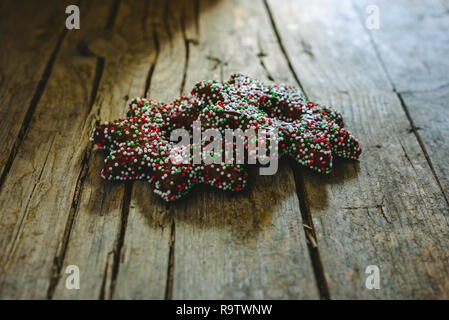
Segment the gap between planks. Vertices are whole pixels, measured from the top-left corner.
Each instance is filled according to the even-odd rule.
[[[324,272],[324,268],[321,260],[312,218],[307,201],[306,192],[304,186],[304,180],[300,170],[292,166],[294,172],[296,187],[304,222],[304,228],[306,239],[309,249],[310,256],[312,261],[316,279],[320,294],[322,299],[330,299],[330,293]],[[370,42],[375,52],[375,54],[388,81],[398,99],[405,114],[417,141],[430,169],[442,195],[447,205],[449,206],[449,202],[423,141],[405,102],[401,94],[397,89],[380,54],[379,50],[374,40],[370,31],[364,28],[369,36]],[[279,46],[287,62],[289,68],[300,88],[307,97],[307,94],[303,87],[299,78],[292,64],[283,42],[267,0],[261,0],[263,1]],[[363,17],[357,8],[353,9],[358,13],[360,21],[363,26]]]
[[[316,238],[312,220],[306,199],[302,175],[299,170],[294,169],[295,180],[300,206],[301,213],[303,217],[305,234],[319,292],[322,299],[330,299],[330,296],[320,257]],[[82,168],[78,179],[75,193],[63,238],[61,254],[55,257],[55,272],[51,280],[48,292],[48,298],[52,298],[55,289],[60,278],[60,274],[72,227],[76,216],[78,200],[81,194],[83,185],[88,169],[87,165],[91,155],[92,146],[88,146],[84,156]],[[111,287],[109,298],[113,298],[115,286],[119,271],[121,253],[126,232],[127,221],[129,212],[132,190],[132,183],[128,183],[125,187],[124,199],[122,209],[120,230],[118,231],[117,240],[115,245],[111,279]],[[166,288],[165,299],[172,299],[174,268],[174,250],[176,235],[175,221],[173,220],[171,226],[170,246],[169,255],[169,264],[167,272],[167,284]],[[305,93],[299,78],[294,69],[284,46],[269,6],[266,0],[262,0],[264,4],[279,46],[294,78],[301,90]],[[153,35],[155,44],[156,52],[155,58],[150,67],[146,81],[144,96],[146,97],[148,93],[159,53],[159,42],[157,32],[153,29]],[[92,107],[102,75],[104,64],[104,58],[98,56],[97,69],[91,98],[90,109]],[[181,23],[185,43],[186,53],[182,84],[180,90],[180,94],[183,93],[189,60],[189,45],[193,40],[185,38],[185,26],[182,19]],[[116,0],[113,6],[107,25],[107,30],[113,27],[115,17],[119,9],[120,0]],[[57,51],[55,50],[54,54],[49,62],[50,69],[45,80],[48,80]],[[62,36],[56,48],[58,50],[66,32],[65,28]],[[195,1],[195,8],[199,13],[199,6],[198,1]],[[104,298],[104,289],[100,293],[100,298]],[[43,88],[36,92],[42,94]],[[107,277],[107,267],[104,276]],[[199,31],[198,24],[198,16],[197,19],[197,28]],[[31,119],[32,115],[31,113],[28,123]],[[37,105],[38,100],[34,103]]]
[[[88,164],[92,154],[93,144],[89,144],[86,148],[83,158],[80,173],[76,183],[75,192],[73,198],[71,208],[67,220],[61,242],[61,250],[54,258],[53,269],[47,292],[47,299],[52,299],[56,288],[59,282],[66,252],[69,244],[70,236],[78,210],[78,204],[83,190],[83,186],[89,169]],[[88,114],[91,112],[97,96],[98,90],[103,74],[105,63],[105,58],[98,55],[95,76],[92,85],[92,90],[89,102],[89,110]],[[112,6],[106,25],[106,29],[112,29],[120,6],[120,0],[115,0]],[[97,110],[95,125],[99,125],[99,116],[101,108]],[[126,212],[122,210],[122,222],[124,218]],[[88,51],[81,54],[91,55],[92,53]],[[126,201],[126,191],[124,197],[124,204]],[[78,3],[78,7],[82,4],[82,0]],[[64,28],[64,37],[67,30],[68,29]],[[121,234],[121,229],[119,232],[119,240]],[[56,57],[56,53],[53,58],[53,62]],[[118,241],[117,247],[120,243],[120,241]]]
[[[436,172],[426,147],[425,146],[422,138],[418,131],[418,129],[409,111],[409,109],[402,96],[401,92],[398,91],[396,85],[393,80],[391,76],[383,59],[382,58],[377,45],[373,38],[372,32],[366,28],[363,28],[369,37],[369,41],[372,46],[376,57],[394,93],[397,97],[411,127],[411,131],[414,135],[419,145],[428,164],[434,178],[439,188],[446,203],[449,208],[449,201],[439,178]],[[359,9],[355,7],[351,0],[351,4],[354,10],[358,15],[360,23],[364,26],[363,16]]]
[[[67,33],[67,29],[64,27],[58,38],[55,48],[52,52],[42,75],[37,86],[34,94],[31,100],[19,131],[15,141],[11,149],[9,156],[2,174],[0,178],[0,191],[11,168],[18,151],[23,141],[28,130],[29,125],[32,119],[37,106],[44,91],[51,74],[54,63],[63,42]]]
[[[47,299],[52,299],[56,287],[60,279],[63,264],[72,229],[78,209],[78,202],[82,192],[83,186],[88,170],[88,163],[92,153],[92,147],[90,144],[85,151],[79,176],[77,180],[75,191],[70,212],[66,224],[62,241],[61,250],[54,259],[53,273],[51,277],[47,295]],[[313,224],[305,197],[302,174],[298,170],[294,170],[295,179],[301,212],[305,224],[304,229],[310,255],[313,265],[315,275],[321,298],[326,299],[330,298],[329,292],[318,249]],[[15,143],[11,151],[6,167],[0,179],[0,189],[11,167],[18,149],[26,134],[28,126],[32,119],[34,112],[51,74],[52,68],[60,48],[68,30],[64,28],[60,35],[40,80],[30,104]],[[124,199],[122,208],[121,225],[113,254],[114,254],[111,279],[111,289],[109,299],[113,297],[115,284],[119,271],[121,251],[123,246],[132,192],[132,183],[125,185]],[[169,266],[167,272],[167,284],[165,298],[172,299],[174,268],[174,250],[176,235],[175,221],[173,220],[171,227],[169,258]],[[269,6],[266,0],[262,0],[280,48],[291,72],[298,86],[305,93],[300,80],[294,69],[286,51]],[[105,61],[104,57],[98,57],[95,77],[93,82],[89,110],[92,110],[104,69]],[[153,30],[156,53],[155,58],[150,68],[146,82],[144,96],[146,97],[149,92],[152,77],[157,61],[159,53],[159,42],[157,32]],[[185,43],[186,52],[182,83],[179,94],[183,93],[189,60],[189,45],[194,40],[186,38],[184,21],[182,16],[181,24]],[[112,29],[120,6],[120,0],[115,0],[105,29]],[[196,28],[199,32],[199,1],[195,0]],[[104,291],[100,294],[100,298],[104,298]],[[107,269],[104,274],[107,276]],[[77,5],[81,5],[81,0]]]
[[[7,164],[0,180],[0,188],[1,188],[17,152],[26,134],[29,124],[32,119],[35,109],[44,90],[51,73],[53,65],[61,45],[64,40],[67,30],[64,28],[59,37],[56,46],[52,53],[33,96],[20,130],[10,154]],[[62,254],[55,257],[55,264],[59,269],[59,274],[64,257],[64,253],[70,236],[70,232],[76,215],[78,200],[82,191],[84,180],[88,170],[87,164],[91,154],[91,149],[87,148],[83,158],[83,163],[77,183],[71,209],[64,234]],[[447,203],[449,203],[434,169],[423,142],[405,103],[402,98],[401,93],[397,92],[394,84],[389,75],[379,54],[375,43],[369,34],[376,54],[402,106],[417,140],[424,154],[432,172],[436,180]],[[302,175],[299,171],[295,171],[295,181],[297,185],[297,191],[304,223],[309,225],[312,229],[304,227],[306,235],[312,230],[312,235],[315,239],[313,225],[308,223],[311,219],[310,213],[308,207],[303,186]],[[319,255],[319,250],[310,243],[310,239],[306,239],[309,246],[309,250],[314,249],[318,256],[314,256],[310,250],[311,259],[314,263],[315,277],[316,277],[321,296],[324,297],[328,294],[327,285]],[[302,89],[301,83],[291,63],[283,44],[268,4],[266,0],[263,0],[275,34],[278,40],[278,44],[299,87]],[[91,103],[95,100],[96,90],[101,79],[102,71],[101,63],[104,67],[104,59],[99,56],[97,66],[97,71],[94,82]],[[119,10],[119,0],[116,0],[108,24],[112,27],[114,19],[112,18]],[[157,57],[148,74],[145,95],[146,95],[151,83],[152,73],[157,62]],[[175,240],[175,226],[173,221],[169,256],[172,257],[172,250]],[[126,210],[129,210],[129,201],[127,207],[124,200],[122,215],[122,222],[124,219]],[[122,224],[122,228],[119,233],[119,239],[122,232],[124,238],[126,225]],[[172,263],[170,263],[167,272],[173,276]],[[170,298],[171,294],[167,283],[167,291],[166,298]],[[132,185],[129,189],[129,198],[131,195]],[[185,39],[187,48],[190,40]],[[114,263],[119,263],[119,259],[114,259]],[[124,197],[127,197],[127,190]],[[157,42],[157,36],[154,41]]]
[[[296,165],[290,164],[294,174],[297,195],[299,201],[300,211],[302,216],[304,233],[309,252],[310,258],[312,262],[313,269],[316,282],[321,299],[331,300],[330,293],[324,271],[324,267],[321,260],[316,234],[304,187],[304,179],[300,169],[298,169]],[[307,94],[303,87],[301,82],[292,64],[288,54],[284,46],[283,42],[267,0],[262,0],[263,2],[274,33],[281,51],[297,84],[307,99]]]
[[[110,290],[109,295],[109,299],[113,299],[120,268],[121,259],[123,246],[125,238],[128,218],[132,195],[132,189],[133,183],[131,182],[125,186],[124,199],[122,209],[122,220],[117,242],[113,253],[114,255],[112,270]],[[167,278],[165,294],[165,299],[172,299],[174,268],[174,257],[175,235],[175,222],[173,219],[171,226],[171,233],[169,246],[168,259],[169,262],[167,272]],[[155,24],[152,25],[152,33],[155,49],[156,52],[147,75],[143,96],[146,97],[150,94],[150,89],[153,76],[158,60],[160,52],[160,44],[158,32]],[[186,39],[184,19],[184,14],[181,18],[182,31],[186,48],[186,53],[183,74],[183,80],[180,89],[180,94],[182,94],[184,88],[189,58],[189,47],[191,39]],[[104,281],[100,294],[100,299],[104,299],[105,285],[106,281]],[[167,3],[164,8],[164,14],[168,15],[169,3]],[[170,32],[168,25],[165,24],[166,31],[171,39]],[[108,269],[106,266],[104,277],[106,280]],[[170,204],[167,204],[167,208],[170,209]]]
[[[182,96],[185,86],[190,58],[190,45],[192,41],[199,41],[199,1],[195,0],[195,22],[197,34],[197,40],[188,39],[186,35],[185,14],[185,6],[182,10],[180,20],[181,30],[185,46],[185,59],[183,71],[182,80],[180,87],[179,94]],[[172,300],[173,295],[173,291],[175,260],[176,229],[175,219],[173,219],[170,228],[171,228],[170,232],[169,245],[168,261],[167,276],[165,292],[164,296],[165,300]],[[171,209],[172,205],[168,202],[167,208],[171,214],[173,213]]]
[[[302,174],[292,166],[294,173],[297,190],[304,226],[303,226],[317,285],[321,299],[330,299],[330,295],[319,252],[312,220],[306,199],[302,179]],[[112,270],[112,277],[111,288],[109,298],[112,299],[114,295],[115,283],[118,277],[121,252],[126,232],[126,225],[131,198],[132,186],[132,182],[125,190],[124,199],[122,210],[122,224],[120,229],[116,248],[113,252],[114,256]],[[173,218],[170,232],[167,277],[165,292],[164,296],[166,300],[172,299],[173,293],[173,283],[175,263],[176,225]],[[280,48],[291,72],[297,84],[303,92],[305,92],[288,56],[268,5],[266,1],[262,0],[265,6],[267,14],[270,20]],[[186,38],[185,25],[185,13],[183,10],[181,18],[181,25],[185,46],[185,61],[180,92],[180,96],[183,93],[186,79],[188,66],[189,62],[190,44],[199,40],[194,40]],[[159,43],[157,31],[153,30],[156,52],[155,58],[149,70],[145,86],[144,96],[148,96],[153,73],[157,63],[157,59],[159,55]],[[197,13],[196,22],[197,35],[199,39],[199,17]],[[199,1],[195,0],[195,10],[199,13]],[[104,287],[100,294],[100,298],[104,298]],[[171,211],[171,204],[167,204],[167,208]],[[107,267],[104,276],[107,277]],[[169,38],[171,33],[167,29]],[[169,10],[166,6],[165,10]]]
[[[382,199],[382,204],[378,205],[375,205],[376,209],[378,207],[379,210],[383,217],[386,221],[387,223],[392,224],[390,219],[389,221],[385,215],[384,209],[383,206],[383,201]],[[313,217],[316,224],[318,221],[317,228],[318,226],[317,231],[319,231],[320,235],[320,237],[323,229],[323,227],[321,221],[320,223],[320,218],[318,215],[316,218],[314,214]],[[416,150],[419,155],[423,155],[426,151],[422,149],[422,145],[418,147],[419,143],[419,136],[414,135],[416,136],[415,137],[418,141],[417,150]],[[408,109],[406,105],[404,103],[400,108],[402,107],[404,109],[401,111],[399,108],[399,115],[403,118],[403,115],[402,111],[404,111],[407,113]],[[328,257],[333,255],[326,251],[326,250],[326,246],[320,246],[322,254],[325,250],[327,254],[328,258]],[[406,120],[404,118],[405,124],[404,122],[406,129],[407,127],[407,123],[408,125],[410,121],[413,124],[412,119],[411,117]],[[428,172],[428,179],[431,181],[435,181],[432,179],[439,179],[436,177],[431,177],[429,176],[433,174],[432,172]],[[396,94],[393,95],[393,100],[391,101],[401,102],[400,99],[402,98],[400,94],[397,96],[399,100],[395,100],[395,98]],[[395,87],[390,85],[392,84],[387,82],[385,83],[390,84],[386,87],[387,91],[391,93],[391,91],[390,87]],[[435,195],[436,194],[440,195],[440,191],[441,187],[438,188],[435,184],[436,189]],[[385,70],[381,71],[381,80],[383,81],[385,76],[383,73],[386,71]],[[329,284],[335,283],[335,279],[328,278],[329,282]],[[428,167],[425,159],[422,167],[427,169]],[[375,56],[373,62],[374,60],[377,65],[379,61]],[[314,202],[310,202],[311,206],[310,208],[313,209]],[[355,24],[356,22],[356,26],[357,26],[359,22],[358,22],[356,18]],[[307,55],[309,55],[306,51],[305,49],[304,52]],[[305,181],[307,186],[308,188],[308,181]],[[298,18],[293,16],[292,16],[292,19]],[[414,132],[410,129],[410,133]],[[332,211],[328,211],[329,215]],[[325,227],[328,226],[324,222]],[[333,295],[336,294],[332,290]],[[300,59],[300,62],[305,62]],[[414,143],[414,138],[411,138]],[[394,93],[398,93],[397,92],[393,90]],[[427,164],[431,166],[430,162]],[[296,61],[294,58],[291,60]],[[276,12],[276,9],[272,11]],[[371,48],[370,44],[368,47]],[[323,258],[326,258],[326,257],[323,256]],[[387,69],[391,70],[390,68]],[[331,289],[334,290],[334,288]],[[317,8],[316,6],[315,9]],[[298,38],[293,38],[296,39]],[[357,273],[357,268],[356,271]],[[330,271],[333,272],[335,271]],[[413,125],[412,126],[413,129]]]

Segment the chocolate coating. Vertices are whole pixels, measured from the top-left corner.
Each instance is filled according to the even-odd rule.
[[[253,130],[258,139],[264,139],[267,147],[272,145],[278,148],[279,156],[288,155],[301,164],[319,172],[327,173],[331,171],[333,156],[357,160],[361,153],[361,148],[353,136],[344,127],[342,115],[332,108],[311,102],[297,89],[283,85],[270,85],[240,74],[234,74],[227,82],[204,81],[197,84],[193,89],[190,97],[182,97],[169,104],[162,104],[152,100],[143,98],[136,98],[131,101],[125,118],[106,123],[97,127],[91,139],[93,143],[109,151],[104,167],[101,173],[103,178],[110,180],[147,180],[153,185],[155,193],[166,201],[173,201],[188,193],[195,185],[203,183],[223,190],[238,191],[244,188],[247,183],[248,175],[246,168],[250,165],[259,165],[259,163],[251,164],[226,163],[225,147],[236,149],[235,140],[230,146],[223,142],[220,159],[215,159],[210,163],[193,164],[192,153],[185,164],[172,161],[178,143],[170,140],[170,135],[174,129],[182,128],[193,134],[193,122],[199,120],[201,124],[201,130],[216,129],[224,138],[227,129]],[[277,131],[278,135],[274,141],[272,136],[261,137],[257,135],[263,131]],[[244,153],[254,156],[253,146],[247,142],[244,146]],[[201,147],[190,141],[191,145],[184,147],[192,149]],[[210,139],[201,143],[203,147],[214,141]]]

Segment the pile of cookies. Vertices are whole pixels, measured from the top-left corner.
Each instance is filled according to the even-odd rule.
[[[106,123],[95,128],[91,141],[100,147],[109,151],[101,174],[103,178],[114,181],[133,180],[147,180],[154,186],[154,192],[166,201],[173,201],[188,193],[195,185],[203,183],[223,190],[238,191],[245,187],[248,177],[247,166],[261,164],[240,163],[236,161],[225,161],[225,156],[216,158],[212,161],[192,161],[192,155],[182,161],[173,161],[173,154],[184,152],[176,141],[171,141],[170,136],[174,130],[182,129],[195,137],[195,123],[199,123],[202,132],[212,129],[225,136],[227,130],[253,130],[258,138],[261,132],[276,132],[276,136],[266,135],[264,145],[271,151],[276,150],[279,157],[290,156],[300,164],[322,173],[330,172],[334,156],[357,160],[361,153],[361,149],[354,136],[345,129],[342,116],[332,108],[311,102],[297,89],[281,84],[270,85],[240,74],[233,74],[227,82],[205,81],[196,84],[189,97],[182,97],[169,104],[163,104],[146,98],[135,98],[130,103],[126,118]],[[183,147],[192,151],[196,148],[205,148],[214,138],[202,136],[199,144],[192,139],[189,144]],[[252,150],[244,150],[250,154]]]

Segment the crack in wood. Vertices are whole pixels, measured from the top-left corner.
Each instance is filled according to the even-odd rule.
[[[324,267],[321,260],[315,229],[307,200],[307,196],[302,175],[299,168],[291,164],[294,175],[296,190],[299,202],[300,210],[303,222],[303,227],[309,252],[313,267],[315,278],[321,299],[325,299],[327,300],[331,299],[330,293],[326,277],[324,271]]]
[[[369,209],[378,209],[380,213],[383,218],[388,224],[392,224],[391,220],[388,218],[384,208],[384,200],[386,199],[382,199],[381,204],[376,205],[372,206],[349,206],[343,207],[340,209],[349,210],[366,210],[368,214],[368,215],[370,218]]]
[[[172,300],[173,294],[174,271],[175,257],[175,250],[176,232],[175,221],[173,217],[171,228],[169,243],[168,265],[167,272],[167,278],[165,294],[164,296],[166,300]]]
[[[122,207],[122,214],[120,227],[117,240],[113,252],[113,264],[112,268],[110,288],[109,295],[109,299],[113,299],[114,294],[119,272],[121,262],[123,245],[126,233],[127,225],[132,194],[132,189],[133,185],[132,182],[127,182],[125,185],[125,190],[123,198]]]
[[[326,277],[324,271],[324,267],[321,260],[318,244],[311,214],[307,202],[307,198],[304,185],[303,176],[300,171],[295,165],[291,164],[290,166],[294,173],[295,182],[297,190],[296,190],[303,222],[307,225],[307,227],[303,226],[310,256],[314,272],[316,282],[321,299],[331,299],[330,293]],[[279,47],[285,59],[289,69],[297,84],[304,95],[307,99],[307,95],[297,74],[292,64],[288,54],[284,46],[270,7],[267,0],[262,0],[263,2]]]
[[[447,205],[449,206],[449,201],[431,160],[423,141],[418,131],[418,127],[416,126],[407,106],[403,98],[401,93],[397,90],[396,86],[392,78],[389,73],[385,63],[381,56],[379,49],[374,39],[372,33],[368,29],[364,27],[364,23],[362,13],[356,8],[352,2],[353,9],[357,14],[360,22],[368,37],[372,46],[377,59],[393,91],[396,95],[407,118],[411,126],[411,129],[414,134],[426,160],[429,166],[434,178]]]
[[[185,84],[187,75],[188,66],[190,54],[190,41],[187,37],[186,33],[185,16],[185,10],[182,10],[182,13],[180,19],[181,28],[185,46],[185,59],[184,63],[182,81],[180,87],[180,95],[182,96],[185,88]]]
[[[166,31],[169,44],[170,44],[170,47],[173,47],[173,37],[171,33],[169,22],[169,21],[173,19],[170,16],[171,13],[169,5],[169,1],[165,1],[165,3],[163,11],[163,25]]]
[[[300,42],[301,45],[305,54],[309,56],[309,57],[313,59],[315,57],[313,53],[311,45],[309,43],[302,39]]]
[[[93,149],[93,147],[89,145],[84,153],[80,172],[75,186],[75,190],[70,211],[66,222],[61,244],[61,248],[60,253],[55,255],[52,269],[52,273],[49,285],[47,292],[47,299],[52,299],[57,285],[61,276],[61,273],[68,246],[69,241],[71,232],[74,224],[79,202],[82,192],[84,183],[87,177],[89,160]]]
[[[67,33],[67,29],[64,27],[58,39],[55,47],[51,54],[47,64],[37,86],[34,94],[31,100],[19,131],[15,141],[11,149],[10,154],[0,177],[0,190],[1,190],[14,161],[19,149],[22,144],[27,132],[38,104],[43,94],[49,79],[57,56]]]
[[[155,51],[154,57],[150,67],[150,69],[147,75],[145,86],[144,95],[145,98],[148,97],[151,86],[151,83],[154,71],[159,57],[160,51],[160,45],[157,31],[155,25],[153,25],[153,39],[154,43]]]
[[[105,296],[107,279],[109,267],[109,262],[110,256],[114,254],[112,251],[108,253],[108,256],[106,260],[106,264],[104,269],[101,287],[100,289],[99,300],[105,300]]]
[[[125,239],[132,195],[133,182],[126,182],[122,205],[122,216],[120,228],[117,240],[113,252],[113,257],[112,270],[110,278],[111,280],[110,284],[109,299],[113,299],[114,295],[123,255],[123,248]],[[157,64],[160,52],[160,47],[159,36],[157,30],[157,25],[153,23],[152,28],[153,39],[156,52],[150,66],[145,83],[145,87],[143,95],[146,97],[150,94],[153,75]],[[100,291],[100,295],[104,300],[106,293],[105,295],[109,260],[105,267],[104,282]]]
[[[278,45],[281,51],[294,78],[297,84],[305,96],[307,97],[305,91],[299,78],[294,68],[290,58],[286,50],[279,32],[277,27],[270,7],[267,1],[268,0],[262,0],[266,9],[266,12],[270,21],[272,28],[278,43]]]
[[[416,173],[416,170],[409,156],[408,155],[406,150],[401,141],[399,141],[399,145],[400,144],[405,156],[405,157],[410,164]]]
[[[217,57],[211,56],[212,55],[207,55],[206,58],[208,60],[214,62],[214,64],[211,68],[210,70],[214,71],[215,70],[219,67],[220,69],[221,78],[223,78],[223,66],[224,66],[228,65],[228,63]]]
[[[59,253],[55,255],[49,286],[47,290],[47,299],[52,299],[57,286],[61,277],[61,273],[69,243],[70,237],[78,210],[79,201],[83,190],[83,186],[86,179],[89,168],[89,163],[94,145],[89,143],[84,152],[80,172],[75,185],[75,191],[73,196],[71,208],[66,222]],[[97,96],[105,65],[105,57],[97,57],[97,61],[95,74],[92,85],[92,88],[87,115],[91,113]],[[113,5],[106,25],[106,29],[112,29],[119,9],[120,0],[116,0]],[[94,122],[94,126],[99,124],[100,112],[101,108],[98,108],[96,115],[96,121]]]
[[[142,33],[145,39],[146,39],[147,31],[147,27],[146,22],[148,18],[149,4],[149,0],[144,0],[144,4],[143,13],[142,17],[141,24]]]
[[[274,81],[274,78],[273,77],[267,68],[265,64],[261,55],[261,53],[260,53],[257,55],[259,59],[259,62],[261,66],[264,70],[268,79],[268,80],[273,81]]]
[[[89,144],[84,152],[84,154],[81,165],[81,169],[75,185],[75,191],[73,196],[71,208],[66,223],[63,235],[61,249],[54,258],[54,263],[52,269],[52,274],[47,292],[47,299],[52,299],[57,285],[58,285],[65,257],[68,247],[70,236],[75,221],[76,213],[77,215],[79,201],[83,190],[83,186],[86,179],[89,168],[89,160],[90,160],[93,148],[93,144]],[[89,110],[87,114],[91,112],[97,95],[99,86],[103,73],[105,61],[104,58],[99,57],[97,60],[96,73],[93,82],[91,95],[89,103]],[[100,109],[98,109],[95,125],[99,124],[99,117]]]
[[[269,71],[263,59],[263,58],[267,56],[262,47],[262,42],[260,37],[260,33],[258,33],[257,42],[259,52],[256,55],[263,70],[264,70],[267,77],[270,81],[274,81],[274,79],[270,72]]]
[[[394,89],[394,93],[395,92],[399,100],[409,122],[412,128],[414,134],[426,160],[437,184],[446,203],[449,208],[449,201],[446,195],[443,187],[437,174],[426,148],[423,141],[421,136],[418,131],[418,127],[415,124],[412,118],[407,106],[404,101],[401,94]]]
[[[376,208],[380,210],[381,214],[386,221],[387,223],[391,224],[391,221],[388,219],[386,214],[384,210],[384,206],[382,205],[377,205]]]
[[[194,0],[194,11],[195,27],[196,35],[199,42],[200,36],[200,27],[199,23],[200,19],[199,20],[200,8],[200,4],[199,0]]]
[[[174,269],[175,267],[175,255],[176,233],[176,225],[175,220],[172,216],[172,221],[170,233],[169,246],[168,260],[167,277],[166,285],[164,297],[167,300],[171,300],[173,296]],[[186,31],[186,26],[185,22],[186,16],[185,7],[184,7],[180,18],[180,22],[182,34],[184,40],[185,46],[185,59],[182,79],[179,92],[182,96],[185,86],[190,58],[190,43],[197,44],[199,40],[192,40],[187,38]],[[166,209],[169,210],[172,215],[173,216],[172,205],[171,203],[166,204]],[[199,10],[199,6],[195,9]],[[199,24],[199,20],[197,23]]]
[[[114,27],[116,19],[119,9],[121,0],[115,0],[113,4],[112,9],[109,15],[108,21],[106,25],[106,29],[111,29]]]
[[[18,227],[17,231],[14,235],[9,250],[7,250],[6,258],[4,262],[4,268],[8,263],[8,262],[15,251],[17,246],[18,240],[23,230],[24,225],[30,214],[29,208],[31,200],[33,197],[37,186],[38,186],[47,162],[50,155],[50,152],[54,144],[56,136],[54,136],[46,153],[46,157],[43,164],[29,197],[25,209],[25,213],[22,218]]]

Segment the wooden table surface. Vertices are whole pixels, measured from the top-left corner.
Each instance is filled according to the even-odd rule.
[[[71,1],[2,1],[0,5],[0,129],[0,299],[212,299],[449,299],[449,2],[445,0],[319,0],[197,0],[143,1],[81,0],[80,30],[65,29],[66,7]],[[248,190],[234,196],[201,188],[185,200],[167,205],[158,199],[145,182],[114,184],[102,180],[99,173],[105,155],[88,141],[96,123],[121,117],[130,98],[142,95],[166,102],[188,92],[195,82],[208,79],[225,79],[235,71],[269,81],[283,82],[300,87],[311,100],[334,106],[343,113],[347,126],[361,142],[363,152],[360,161],[338,161],[329,176],[321,176],[286,161],[275,176],[257,176]],[[70,290],[66,285],[70,265],[76,265],[80,272],[80,289]],[[366,283],[370,264],[379,267],[380,289],[368,289]],[[367,29],[368,5],[379,8],[379,29]]]

